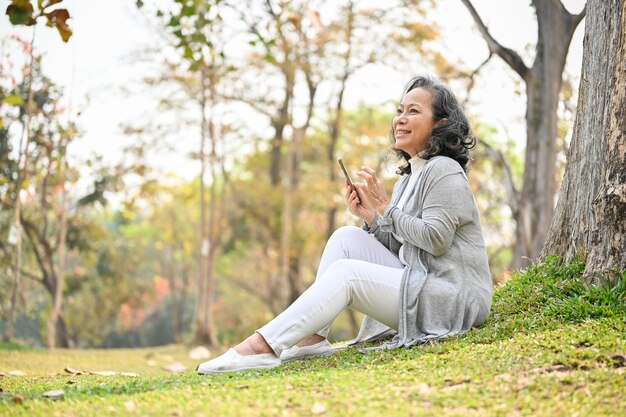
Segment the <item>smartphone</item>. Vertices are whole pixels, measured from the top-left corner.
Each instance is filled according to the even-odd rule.
[[[341,157],[338,157],[337,160],[341,168],[348,183],[352,189],[356,191],[356,187],[355,187],[347,170],[348,169],[346,169]]]

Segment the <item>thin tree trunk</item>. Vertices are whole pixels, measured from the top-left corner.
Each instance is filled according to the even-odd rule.
[[[284,98],[277,117],[272,120],[272,125],[274,129],[274,137],[271,142],[270,161],[270,182],[272,186],[277,186],[280,184],[282,172],[282,155],[284,143],[284,130],[289,122],[289,112],[291,103],[293,99],[293,92],[295,75],[293,67],[288,63],[281,66],[285,81],[285,85]]]
[[[219,213],[217,189],[217,166],[218,162],[217,153],[217,135],[214,120],[214,114],[216,107],[215,77],[211,74],[209,77],[209,102],[211,111],[208,120],[208,130],[211,147],[210,152],[210,167],[211,177],[210,198],[208,239],[210,243],[208,258],[207,279],[206,328],[209,344],[215,346],[218,344],[216,327],[213,316],[213,307],[217,289],[216,276],[216,265],[215,265],[220,233],[217,227],[219,220]]]
[[[182,343],[181,318],[181,303],[179,297],[178,289],[176,283],[177,271],[177,267],[174,255],[175,251],[174,247],[167,246],[167,252],[162,257],[162,267],[163,275],[167,277],[171,302],[171,312],[174,343]],[[174,216],[171,216],[171,223],[170,227],[177,227]],[[172,239],[173,243],[177,240],[175,232]]]
[[[293,193],[298,187],[300,180],[299,172],[301,155],[300,146],[305,137],[313,115],[314,102],[317,89],[317,85],[310,79],[311,74],[306,73],[309,96],[307,119],[302,126],[294,129],[293,139],[290,144],[288,154],[287,174],[284,180],[284,197],[282,214],[281,255],[281,275],[286,278],[288,286],[288,293],[287,295],[289,304],[296,300],[301,294],[303,290],[302,288],[299,253],[294,248],[292,242],[292,231],[297,226],[298,210],[293,209]]]
[[[567,261],[579,255],[586,256],[585,276],[589,282],[597,282],[599,274],[626,270],[626,167],[626,0],[590,0],[584,38],[583,62],[576,121],[566,169],[554,218],[551,225],[549,236],[541,256],[558,255]]]
[[[281,256],[280,265],[281,276],[287,285],[287,304],[291,304],[295,300],[294,296],[296,292],[294,278],[290,269],[290,260],[292,247],[291,242],[293,224],[292,221],[292,197],[295,184],[293,180],[295,168],[295,158],[296,148],[299,144],[298,132],[295,132],[293,139],[288,145],[286,173],[283,179],[283,201],[281,215],[281,229],[280,252]]]
[[[347,81],[352,73],[350,62],[352,55],[352,38],[354,26],[354,18],[353,3],[351,0],[347,6],[346,37],[347,49],[343,57],[344,63],[344,68],[341,80],[339,91],[332,121],[330,126],[329,143],[327,151],[328,173],[328,177],[331,184],[335,184],[337,180],[336,172],[337,172],[336,154],[341,128],[343,105],[343,100]],[[327,236],[329,239],[336,228],[336,220],[337,206],[333,203],[327,211]]]
[[[62,314],[58,316],[56,324],[56,328],[57,340],[59,344],[58,348],[59,347],[64,348],[71,348],[70,341],[70,337],[67,329],[67,325]]]
[[[205,81],[206,79],[206,70],[204,66],[202,67],[200,84],[201,92],[200,102],[201,118],[201,137],[199,155],[201,168],[199,177],[200,195],[200,201],[199,205],[200,213],[199,244],[199,267],[197,283],[196,318],[195,319],[195,334],[194,338],[197,343],[210,343],[210,339],[206,333],[207,289],[206,275],[209,250],[209,242],[207,238],[206,198],[205,191],[205,181],[206,163],[205,146],[207,134],[206,108],[207,104]]]
[[[67,213],[67,191],[65,185],[66,173],[67,169],[66,158],[67,147],[61,144],[60,149],[59,163],[61,166],[61,177],[60,181],[61,187],[61,198],[60,207],[61,215],[57,241],[58,241],[57,256],[56,281],[56,287],[53,296],[53,307],[47,323],[47,337],[48,347],[53,350],[56,346],[58,321],[62,311],[63,293],[65,280],[66,258]],[[67,332],[65,332],[65,338],[67,338]]]

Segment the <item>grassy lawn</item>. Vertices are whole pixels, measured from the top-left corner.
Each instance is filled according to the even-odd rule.
[[[193,370],[197,362],[188,359],[186,347],[178,346],[130,350],[0,350],[0,373],[18,369],[27,375],[0,377],[0,415],[5,416],[270,416],[554,416],[626,416],[626,281],[624,275],[612,286],[586,287],[579,278],[582,266],[576,263],[563,267],[548,262],[519,275],[497,290],[491,318],[480,328],[461,336],[409,349],[386,351],[363,355],[353,348],[344,350],[331,357],[290,363],[276,369],[217,376],[199,376]],[[73,375],[63,372],[67,366],[77,370],[131,372],[138,376]],[[190,370],[177,375],[161,368],[174,362],[184,365]],[[53,400],[41,396],[45,391],[64,390],[62,399]]]

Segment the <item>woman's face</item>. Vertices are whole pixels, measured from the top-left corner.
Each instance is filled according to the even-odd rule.
[[[396,148],[404,151],[412,157],[416,155],[427,148],[430,133],[434,125],[432,109],[431,105],[432,99],[432,94],[427,90],[419,87],[411,90],[404,95],[398,108],[396,116],[393,118],[392,125]]]

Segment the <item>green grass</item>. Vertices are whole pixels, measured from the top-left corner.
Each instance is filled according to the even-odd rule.
[[[363,355],[352,349],[344,350],[331,357],[291,363],[272,370],[216,376],[198,376],[192,370],[174,376],[160,367],[175,360],[192,369],[197,363],[188,359],[183,346],[132,350],[95,350],[57,351],[14,349],[0,351],[0,373],[19,368],[28,375],[0,377],[0,415],[13,416],[272,416],[561,416],[626,416],[626,371],[622,359],[626,352],[626,276],[618,274],[612,283],[590,288],[580,278],[583,268],[581,261],[561,266],[551,259],[514,277],[495,292],[492,316],[483,326],[464,335],[410,349],[386,351]],[[137,372],[137,377],[62,374],[65,366],[81,370],[104,370]],[[42,397],[42,392],[62,388],[66,393],[62,400],[53,401]],[[18,395],[24,398],[20,405],[12,402]]]

